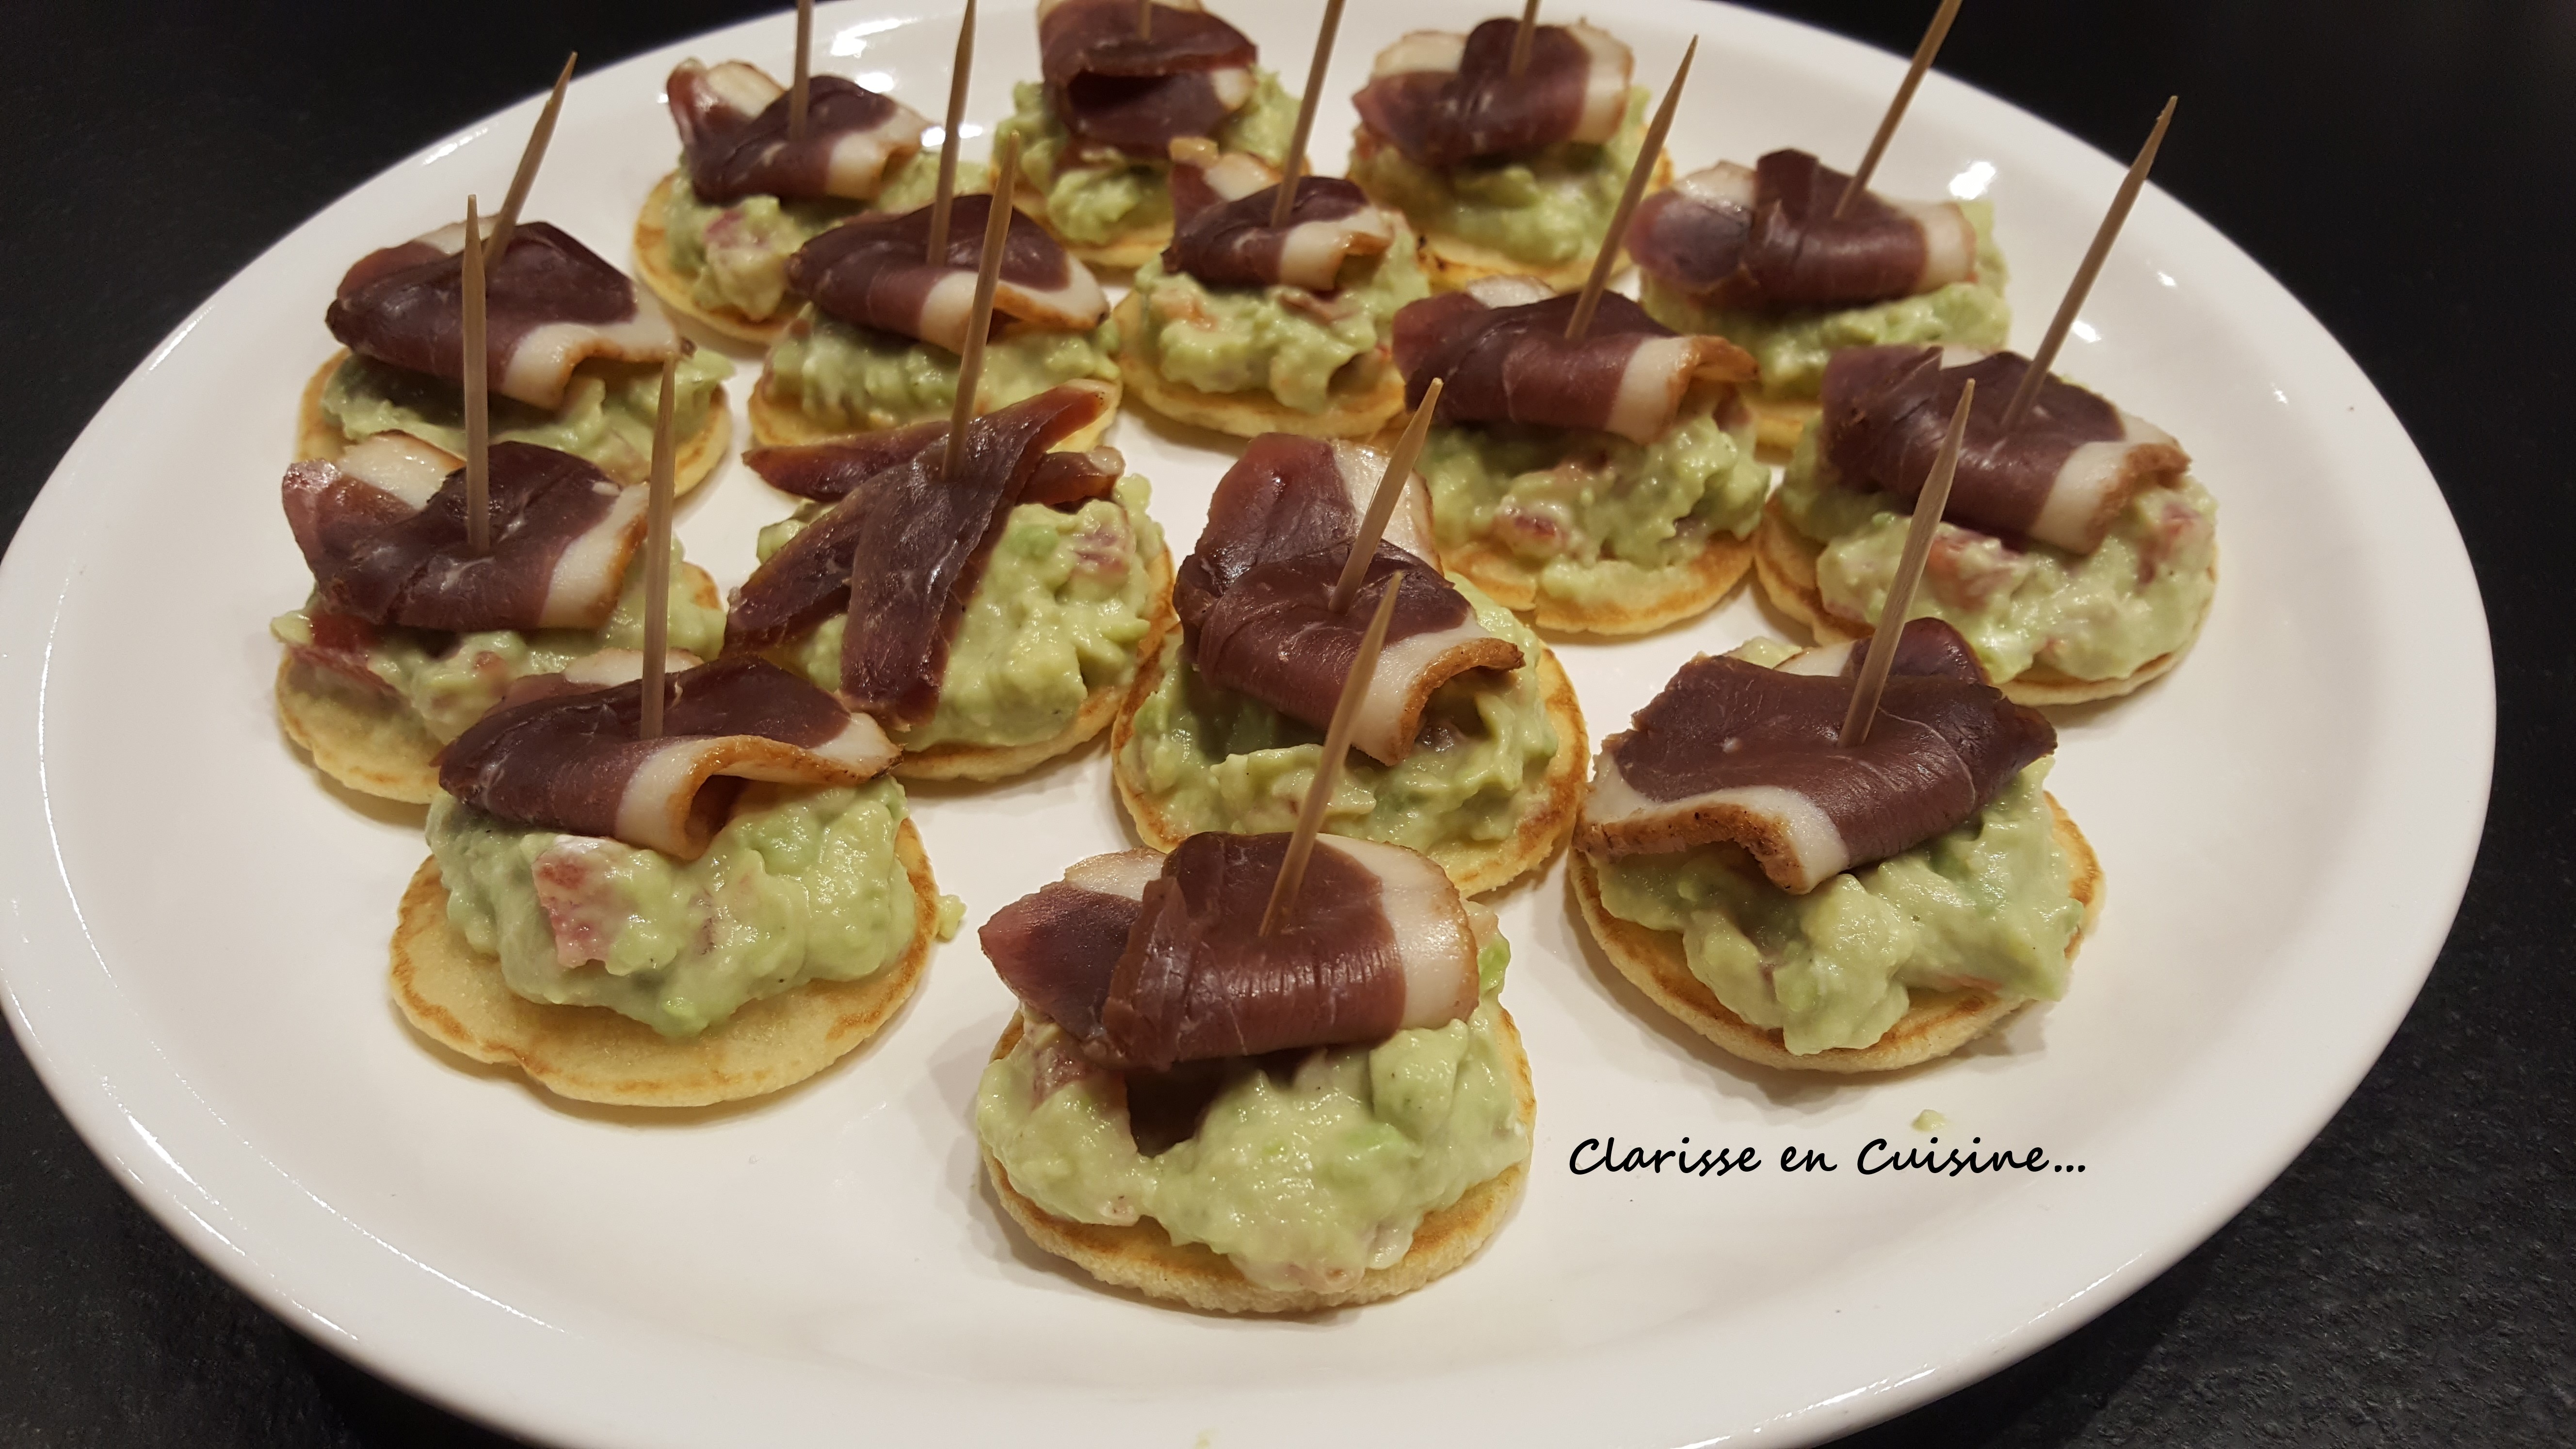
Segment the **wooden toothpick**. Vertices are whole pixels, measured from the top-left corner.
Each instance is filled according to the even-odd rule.
[[[1005,138],[995,162],[994,188],[991,197],[965,349],[961,356],[954,403],[943,455],[943,476],[953,476],[962,465],[968,423],[975,413],[975,396],[980,383],[999,272],[1013,208],[1009,203],[1021,144],[1017,131]]]
[[[1292,909],[1355,728],[1359,704],[1368,691],[1405,577],[1399,573],[1392,578],[1364,634],[1327,730],[1314,780],[1310,784],[1259,929],[1259,935],[1271,935]]]
[[[1975,381],[1965,383],[1934,466],[1917,497],[1898,565],[1855,682],[1838,741],[1843,748],[1856,748],[1866,742],[1923,569],[1949,495],[1975,394]]]
[[[467,473],[466,524],[469,550],[478,557],[490,550],[489,487],[489,402],[486,349],[485,273],[478,198],[470,193],[466,203],[466,235],[460,254],[462,266],[462,381]]]
[[[1526,70],[1534,44],[1540,0],[1527,0],[1515,33],[1514,43],[1509,59],[1507,74],[1516,79]]]
[[[1139,0],[1137,18],[1137,34],[1140,40],[1151,40],[1153,0]]]
[[[484,247],[495,262],[505,253],[554,130],[578,57],[576,52],[568,55],[550,96],[529,136],[506,196],[504,206]]]
[[[1944,0],[1914,53],[1909,71],[1892,100],[1858,168],[1852,174],[1835,205],[1831,216],[1841,218],[1855,198],[1866,191],[1869,181],[1925,74],[1934,62],[1963,0]]]
[[[795,51],[788,117],[788,138],[791,143],[802,141],[806,129],[810,104],[812,0],[798,0]]]
[[[1344,0],[1328,0],[1313,54],[1309,74],[1274,202],[1270,224],[1273,229],[1286,226],[1294,206],[1315,113],[1344,6]]]
[[[976,30],[976,0],[967,0],[955,49],[942,143],[924,263],[939,266],[946,254],[961,142],[960,138]],[[996,201],[1008,201],[997,192]]]
[[[1675,114],[1676,104],[1695,57],[1697,38],[1693,37],[1646,132],[1641,149],[1615,209],[1591,270],[1567,324],[1565,336],[1568,341],[1580,341],[1593,318],[1624,243],[1624,234],[1644,190],[1656,166]]]
[[[644,603],[645,613],[642,712],[638,738],[648,740],[660,737],[663,724],[669,600],[671,585],[670,548],[674,486],[674,431],[676,358],[663,362],[649,482]]]
[[[1422,447],[1446,381],[1435,377],[1426,389],[1425,396],[1393,450],[1354,538],[1344,568],[1328,598],[1328,608],[1337,615],[1349,607],[1365,576],[1367,567]]]
[[[2178,96],[2169,98],[2113,200],[2044,337],[2000,422],[2006,432],[2016,425],[2035,400],[2074,321],[2146,179],[2178,104]]]

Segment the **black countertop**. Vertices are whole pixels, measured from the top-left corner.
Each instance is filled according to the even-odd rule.
[[[2576,1241],[2576,976],[2569,892],[2571,549],[2576,549],[2576,416],[2563,326],[2576,319],[2563,259],[2576,172],[2576,7],[2559,0],[2287,0],[1975,0],[1948,45],[1942,67],[2125,157],[2168,91],[2186,102],[2155,179],[2244,246],[2322,318],[2386,394],[2442,481],[2484,588],[2500,666],[2497,774],[2486,841],[2457,924],[2420,999],[2358,1093],[2280,1179],[2203,1247],[2093,1324],[1990,1379],[1844,1442],[1857,1445],[2518,1444],[2576,1440],[2576,1290],[2565,1248]],[[73,5],[57,0],[12,11],[13,68],[0,163],[0,334],[13,359],[0,395],[0,519],[12,528],[62,452],[123,376],[183,315],[276,238],[385,165],[528,92],[576,45],[592,67],[770,7],[751,3],[369,6]],[[79,1143],[11,1041],[0,1055],[0,1445],[285,1448],[509,1443],[406,1396],[288,1330],[176,1246]],[[1795,0],[1768,6],[1902,52],[1911,48],[1929,0]]]

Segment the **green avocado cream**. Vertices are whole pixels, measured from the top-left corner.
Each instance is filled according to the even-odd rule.
[[[1771,395],[1789,398],[1816,398],[1827,363],[1837,350],[1859,346],[1938,343],[1992,349],[2006,345],[2012,315],[2004,294],[2008,269],[1994,240],[1992,202],[1977,200],[1958,203],[1978,235],[1977,277],[1914,296],[1853,308],[1768,314],[1708,307],[1641,273],[1640,302],[1649,315],[1683,333],[1721,335],[1749,351],[1759,363],[1761,387]]]
[[[1024,1018],[1022,1040],[984,1070],[977,1098],[977,1134],[1018,1191],[1056,1218],[1119,1226],[1151,1217],[1178,1243],[1202,1243],[1227,1257],[1251,1282],[1279,1288],[1339,1289],[1403,1259],[1424,1217],[1457,1201],[1467,1190],[1528,1159],[1529,1147],[1491,986],[1467,1020],[1399,1032],[1379,1045],[1329,1048],[1311,1053],[1284,1079],[1245,1062],[1218,1093],[1193,1136],[1151,1157],[1141,1153],[1131,1134],[1119,1080],[1097,1069],[1063,1072],[1071,1051],[1052,1023]],[[1042,1094],[1040,1081],[1063,1082]]]
[[[1505,676],[1479,670],[1441,686],[1425,709],[1425,728],[1415,751],[1392,767],[1354,751],[1347,758],[1323,822],[1325,832],[1399,845],[1425,853],[1510,839],[1534,798],[1547,794],[1547,772],[1560,746],[1536,667],[1528,665]],[[1242,695],[1203,683],[1181,656],[1177,637],[1168,642],[1163,679],[1138,705],[1122,765],[1126,778],[1157,803],[1178,830],[1259,832],[1291,829],[1322,754],[1322,732]],[[1525,624],[1466,581],[1452,576],[1486,630],[1519,646],[1533,665],[1543,645]]]
[[[1005,747],[1051,740],[1073,724],[1090,691],[1132,680],[1160,593],[1162,533],[1146,511],[1151,489],[1145,479],[1131,476],[1120,480],[1111,499],[1096,499],[1069,513],[1038,503],[1014,508],[969,601],[952,648],[933,719],[894,735],[906,749],[919,750],[943,742]],[[839,688],[845,619],[837,615],[786,648],[782,661],[826,689]],[[802,530],[811,515],[786,520],[762,530],[756,548],[764,561]]]
[[[1749,536],[1769,487],[1769,468],[1757,461],[1750,420],[1729,431],[1701,401],[1650,445],[1641,446],[1611,433],[1508,425],[1433,426],[1418,464],[1429,485],[1437,537],[1444,550],[1479,544],[1527,572],[1535,589],[1563,599],[1634,596],[1647,574],[1691,564],[1714,535]]]
[[[2041,665],[2078,680],[2117,679],[2193,640],[2215,587],[2215,500],[2187,476],[2174,486],[2141,490],[2116,517],[2103,543],[2090,554],[2076,554],[2031,540],[2015,547],[1984,533],[1945,523],[1937,531],[1910,617],[1940,617],[1966,636],[1992,678],[2001,683]],[[1816,567],[1819,591],[1832,611],[1876,622],[1898,562],[1910,517],[1888,493],[1850,491],[1832,483],[1810,426],[1785,470],[1778,503],[1793,528],[1823,545]]]
[[[1418,266],[1414,236],[1399,221],[1396,241],[1387,253],[1345,261],[1335,290],[1321,295],[1293,285],[1211,288],[1192,276],[1167,272],[1159,255],[1138,268],[1133,282],[1144,312],[1138,348],[1164,378],[1207,393],[1263,392],[1297,411],[1318,415],[1341,400],[1364,395],[1379,386],[1390,368],[1388,341],[1395,311],[1429,294],[1429,284]]]
[[[690,280],[692,301],[706,308],[728,308],[756,321],[774,316],[786,302],[786,262],[805,243],[843,221],[868,210],[901,213],[928,204],[935,194],[938,152],[914,152],[888,170],[880,194],[871,202],[834,198],[788,200],[760,194],[722,205],[701,201],[692,190],[685,168],[674,176],[664,216],[666,254],[671,269]],[[989,188],[989,172],[979,164],[964,163],[957,180],[960,194]]]
[[[367,664],[439,742],[451,741],[496,704],[514,680],[533,675],[560,672],[573,662],[602,648],[641,649],[644,642],[644,563],[640,555],[630,567],[617,606],[606,626],[597,631],[554,629],[533,631],[495,630],[456,634],[401,628],[384,628],[367,652]],[[668,604],[668,646],[710,660],[720,652],[725,621],[723,609],[700,606],[684,588],[673,587]],[[312,638],[308,612],[298,609],[272,621],[271,634],[289,646],[309,646]],[[681,558],[677,540],[672,543],[672,565],[676,584]]]
[[[893,334],[859,328],[810,310],[773,346],[769,358],[770,387],[819,423],[849,431],[875,430],[948,417],[954,401],[960,358],[944,348]],[[1093,331],[1081,332],[1019,327],[988,343],[980,388],[982,410],[990,411],[1034,396],[1062,383],[1085,379],[1116,382],[1117,323],[1104,319]]]
[[[862,786],[819,789],[750,784],[705,853],[691,862],[610,840],[510,825],[441,793],[429,805],[427,838],[449,894],[448,919],[476,951],[498,956],[509,989],[532,1002],[607,1007],[678,1039],[720,1024],[743,1004],[810,981],[863,979],[902,957],[916,932],[916,895],[895,849],[906,797],[891,776]]]
[[[1859,870],[1837,875],[1806,895],[1790,895],[1771,884],[1743,851],[1727,844],[1596,862],[1602,903],[1613,916],[1684,937],[1688,969],[1730,1010],[1754,1026],[1782,1030],[1788,1051],[1800,1055],[1873,1044],[1907,1011],[1910,990],[1978,989],[2010,997],[2058,1000],[2067,984],[2068,950],[2085,912],[2070,893],[2070,862],[2053,837],[2053,820],[2042,787],[2050,760],[2028,766],[1982,813],[1928,842]]]
[[[1480,158],[1446,170],[1421,166],[1384,141],[1354,151],[1348,174],[1371,198],[1401,210],[1418,230],[1440,237],[1453,237],[1534,265],[1560,265],[1593,255],[1606,235],[1609,220],[1642,147],[1648,92],[1633,87],[1621,129],[1607,143],[1562,142],[1522,156]]]
[[[495,394],[490,399],[491,440],[527,442],[579,455],[619,479],[638,482],[648,473],[659,397],[659,365],[592,359],[574,368],[561,406],[550,411]],[[460,386],[352,354],[331,376],[319,402],[324,415],[353,442],[386,431],[404,431],[460,456],[466,450]],[[713,392],[734,371],[731,361],[703,347],[687,353],[677,366],[674,437],[689,440],[705,425]]]
[[[1013,132],[1021,137],[1020,170],[1024,181],[1042,194],[1049,228],[1065,240],[1084,245],[1106,245],[1134,232],[1169,227],[1172,215],[1167,181],[1169,160],[1077,145],[1048,107],[1042,83],[1025,82],[1014,85],[1014,113],[995,126],[994,145]],[[1257,70],[1254,97],[1219,126],[1212,138],[1224,152],[1253,152],[1276,166],[1283,164],[1298,108],[1296,99],[1286,96],[1272,71]]]

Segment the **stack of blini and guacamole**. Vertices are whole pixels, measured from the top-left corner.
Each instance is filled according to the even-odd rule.
[[[2126,694],[2176,665],[2215,591],[2214,505],[2174,437],[2049,371],[2087,270],[2033,358],[2000,350],[2010,321],[1991,207],[1886,200],[1854,174],[1793,149],[1671,177],[1664,145],[1688,56],[1652,121],[1626,45],[1596,27],[1509,19],[1403,38],[1374,61],[1347,180],[1306,175],[1303,156],[1340,6],[1331,7],[1302,102],[1228,22],[1193,5],[1051,0],[1038,8],[1043,70],[998,126],[990,183],[958,163],[966,43],[938,129],[901,100],[836,77],[686,62],[667,87],[682,154],[637,217],[637,284],[564,230],[517,218],[552,110],[503,212],[361,257],[339,284],[281,500],[312,577],[306,605],[276,620],[280,722],[333,787],[422,806],[429,854],[397,907],[392,993],[424,1040],[580,1100],[659,1108],[743,1100],[814,1077],[891,1022],[969,910],[935,885],[902,781],[945,781],[938,799],[1045,768],[1107,734],[1107,785],[1131,832],[1015,902],[976,901],[978,943],[1017,1003],[981,1078],[971,1124],[999,1207],[1031,1241],[1118,1287],[1221,1312],[1307,1311],[1410,1292],[1472,1259],[1524,1191],[1535,1103],[1531,1066],[1498,997],[1511,951],[1483,897],[1532,878],[1569,842],[1569,908],[1610,963],[1691,1030],[1769,1067],[1862,1074],[1936,1059],[2065,988],[2103,886],[2090,846],[2045,786],[2058,735],[2042,708]],[[1560,655],[1691,625],[1750,577],[1814,644],[1759,639],[1693,658],[1596,754]],[[744,464],[785,499],[725,591],[669,539],[669,498],[716,473],[733,425],[722,345],[764,347]],[[1179,560],[1107,431],[1127,400],[1211,435],[1212,507]],[[1132,275],[1116,307],[1092,266]],[[1640,297],[1605,290],[1633,257]]]

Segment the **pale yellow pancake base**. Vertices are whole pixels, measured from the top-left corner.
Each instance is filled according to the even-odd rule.
[[[1101,244],[1083,243],[1066,238],[1054,228],[1042,193],[1027,184],[1023,176],[1013,192],[1014,208],[1034,221],[1074,257],[1097,271],[1131,271],[1167,248],[1172,238],[1172,223],[1168,220],[1152,227],[1134,229]]]
[[[1464,1193],[1458,1201],[1423,1218],[1406,1256],[1390,1268],[1369,1270],[1353,1286],[1336,1292],[1275,1289],[1251,1283],[1224,1257],[1202,1244],[1174,1245],[1160,1224],[1146,1218],[1131,1226],[1098,1226],[1056,1218],[1015,1191],[1002,1167],[987,1150],[981,1156],[1000,1205],[1038,1247],[1071,1261],[1106,1283],[1211,1313],[1298,1313],[1361,1305],[1412,1291],[1464,1265],[1493,1236],[1523,1193],[1527,1164],[1518,1163]],[[1500,1040],[1514,1079],[1523,1127],[1534,1126],[1535,1100],[1527,1059],[1509,1014],[1500,1010]],[[1022,1027],[1015,1016],[991,1055],[998,1060],[1017,1043]]]
[[[1523,815],[1510,838],[1496,842],[1448,844],[1426,853],[1445,869],[1462,894],[1473,896],[1494,890],[1543,865],[1569,836],[1579,813],[1589,752],[1584,721],[1574,691],[1553,652],[1542,646],[1537,663],[1549,719],[1559,736],[1558,751],[1545,776],[1546,794]],[[1136,708],[1160,686],[1165,673],[1178,658],[1180,643],[1177,632],[1165,647],[1149,658],[1111,737],[1113,784],[1142,842],[1166,853],[1177,848],[1188,833],[1146,791],[1128,764],[1128,746],[1134,735]]]
[[[672,267],[665,221],[670,194],[678,175],[676,170],[663,176],[646,200],[633,233],[636,274],[668,309],[725,337],[766,346],[784,333],[795,312],[791,301],[782,301],[782,311],[766,319],[754,319],[731,306],[708,306],[695,300],[692,280]]]
[[[412,1025],[435,1042],[479,1062],[516,1067],[557,1095],[586,1102],[643,1107],[696,1107],[745,1099],[781,1090],[816,1074],[879,1031],[912,993],[926,968],[938,920],[938,893],[914,826],[908,819],[899,828],[895,848],[914,889],[916,926],[910,947],[899,960],[857,981],[814,981],[746,1004],[721,1024],[691,1039],[674,1040],[608,1008],[534,1003],[508,990],[497,958],[475,952],[447,919],[448,894],[434,859],[424,862],[403,897],[392,943],[391,986],[395,1001]]]
[[[1601,902],[1594,861],[1579,849],[1570,861],[1569,887],[1596,942],[1622,975],[1647,996],[1703,1036],[1734,1055],[1769,1067],[1845,1074],[1900,1069],[1953,1053],[2028,1004],[2030,999],[1970,991],[1911,991],[1908,1011],[1872,1046],[1802,1055],[1789,1053],[1780,1030],[1754,1027],[1718,1001],[1711,990],[1689,971],[1681,934],[1653,930],[1610,914]],[[2057,842],[2069,855],[2071,895],[2085,906],[2085,920],[2068,946],[2070,960],[2099,915],[2103,883],[2099,862],[2072,820],[2053,796],[2048,797]]]
[[[816,420],[795,403],[773,395],[773,375],[767,362],[747,404],[754,446],[767,447],[813,445],[908,425],[912,420],[887,419],[866,427],[842,428]],[[1096,445],[1115,419],[1124,389],[1120,379],[1092,379],[1110,388],[1109,405],[1100,418],[1054,446],[1057,451],[1084,451]]]
[[[1784,460],[1792,453],[1806,430],[1820,416],[1821,404],[1815,399],[1772,397],[1750,389],[1741,394],[1755,417],[1757,453]]]
[[[1211,393],[1165,378],[1139,345],[1142,329],[1142,299],[1133,292],[1115,309],[1122,343],[1117,359],[1127,387],[1145,405],[1174,420],[1244,438],[1275,432],[1325,439],[1365,439],[1385,428],[1404,410],[1405,383],[1390,367],[1384,370],[1377,385],[1365,393],[1342,397],[1322,413],[1307,413],[1288,406],[1267,392],[1256,390],[1223,394]]]
[[[389,694],[352,683],[343,684],[323,670],[298,662],[290,651],[281,660],[274,691],[281,724],[289,739],[307,752],[316,768],[341,784],[365,794],[410,804],[427,804],[437,784],[436,757],[442,746],[406,705]],[[703,609],[722,609],[722,599],[712,578],[699,566],[684,562],[673,582]]]
[[[1868,637],[1874,631],[1868,624],[1831,612],[1820,593],[1815,566],[1823,547],[1792,527],[1779,511],[1776,498],[1769,504],[1753,538],[1755,572],[1765,595],[1776,608],[1807,626],[1820,644],[1835,644]],[[2013,702],[2037,707],[2070,705],[2124,696],[2175,668],[2197,639],[2207,613],[2207,603],[2184,646],[2152,658],[2125,676],[2107,680],[2078,679],[2046,666],[2036,666],[1996,686]]]
[[[674,466],[674,497],[686,494],[709,476],[731,443],[732,416],[725,389],[720,385],[709,394],[707,419],[695,434],[678,441]],[[299,409],[296,460],[338,460],[351,441],[325,414],[320,403],[331,375],[351,356],[345,348],[327,360],[306,385]],[[632,476],[604,469],[621,483],[638,486],[650,481],[641,471]]]
[[[1533,575],[1506,551],[1478,542],[1442,550],[1441,566],[1465,576],[1502,605],[1531,617],[1539,629],[1620,637],[1646,633],[1698,616],[1715,607],[1734,589],[1754,563],[1754,543],[1720,533],[1711,537],[1701,554],[1686,563],[1655,571],[1643,589],[1624,597],[1575,601],[1539,591]]]

